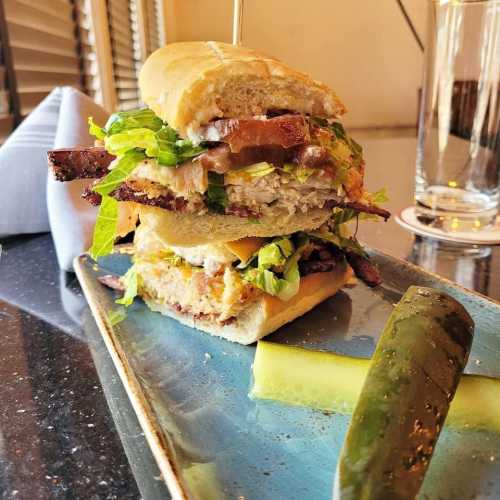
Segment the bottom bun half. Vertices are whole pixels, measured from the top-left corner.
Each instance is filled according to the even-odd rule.
[[[311,274],[301,279],[299,291],[291,300],[284,301],[267,294],[259,298],[239,314],[234,322],[225,325],[205,319],[196,319],[188,313],[179,313],[169,305],[146,296],[142,297],[150,309],[175,319],[183,324],[213,335],[246,345],[251,344],[304,314],[326,299],[332,296],[354,276],[350,267],[345,264],[330,272]]]

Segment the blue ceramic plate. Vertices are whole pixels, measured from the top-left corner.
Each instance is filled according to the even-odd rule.
[[[265,401],[255,401],[248,397],[255,346],[243,346],[219,339],[181,325],[174,320],[149,311],[142,301],[136,299],[124,321],[112,328],[106,319],[106,312],[114,308],[114,293],[98,283],[97,276],[109,273],[124,273],[130,264],[129,256],[122,252],[101,259],[98,266],[86,255],[76,258],[75,268],[92,311],[173,497],[182,498],[263,500],[268,499],[330,499],[336,463],[350,417]],[[438,288],[457,298],[467,309],[476,322],[475,339],[466,372],[500,377],[500,305],[408,263],[372,251],[373,260],[380,266],[385,285],[372,290],[361,284],[342,291],[307,314],[269,336],[267,340],[315,349],[323,349],[361,357],[369,357],[390,312],[408,286],[413,284]],[[455,431],[444,428],[421,492],[421,498],[439,499],[500,498],[500,435],[468,430]]]

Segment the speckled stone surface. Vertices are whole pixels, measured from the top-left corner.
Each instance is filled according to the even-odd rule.
[[[107,353],[99,338],[92,335],[93,321],[89,315],[77,284],[72,276],[60,281],[51,239],[49,234],[1,241],[3,252],[0,262],[0,330],[1,334],[0,367],[0,499],[135,499],[143,497],[167,497],[166,493],[132,410],[111,363],[102,360]],[[65,311],[62,303],[80,315],[83,327],[76,323]],[[133,475],[139,464],[140,482],[147,480],[153,486],[141,485],[141,492]],[[69,295],[61,298],[60,283]],[[145,494],[149,487],[151,494]]]

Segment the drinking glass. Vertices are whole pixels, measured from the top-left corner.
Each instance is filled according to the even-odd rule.
[[[420,220],[449,231],[480,230],[495,222],[499,200],[500,144],[499,78],[500,74],[500,0],[428,0],[427,36],[419,124],[415,195],[418,215]]]

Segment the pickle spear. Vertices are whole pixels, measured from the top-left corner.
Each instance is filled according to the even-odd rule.
[[[390,500],[415,498],[419,490],[467,360],[472,342],[474,323],[463,306],[449,296],[431,288],[410,287],[392,312],[376,348],[351,421],[338,464],[334,496],[341,499]]]
[[[250,394],[252,398],[274,400],[287,404],[305,406],[320,410],[352,415],[370,366],[370,360],[352,357],[331,352],[318,351],[260,340],[257,346],[253,367],[253,386]],[[483,430],[500,434],[500,379],[479,375],[464,374],[461,378],[445,422],[445,426],[459,429]]]

